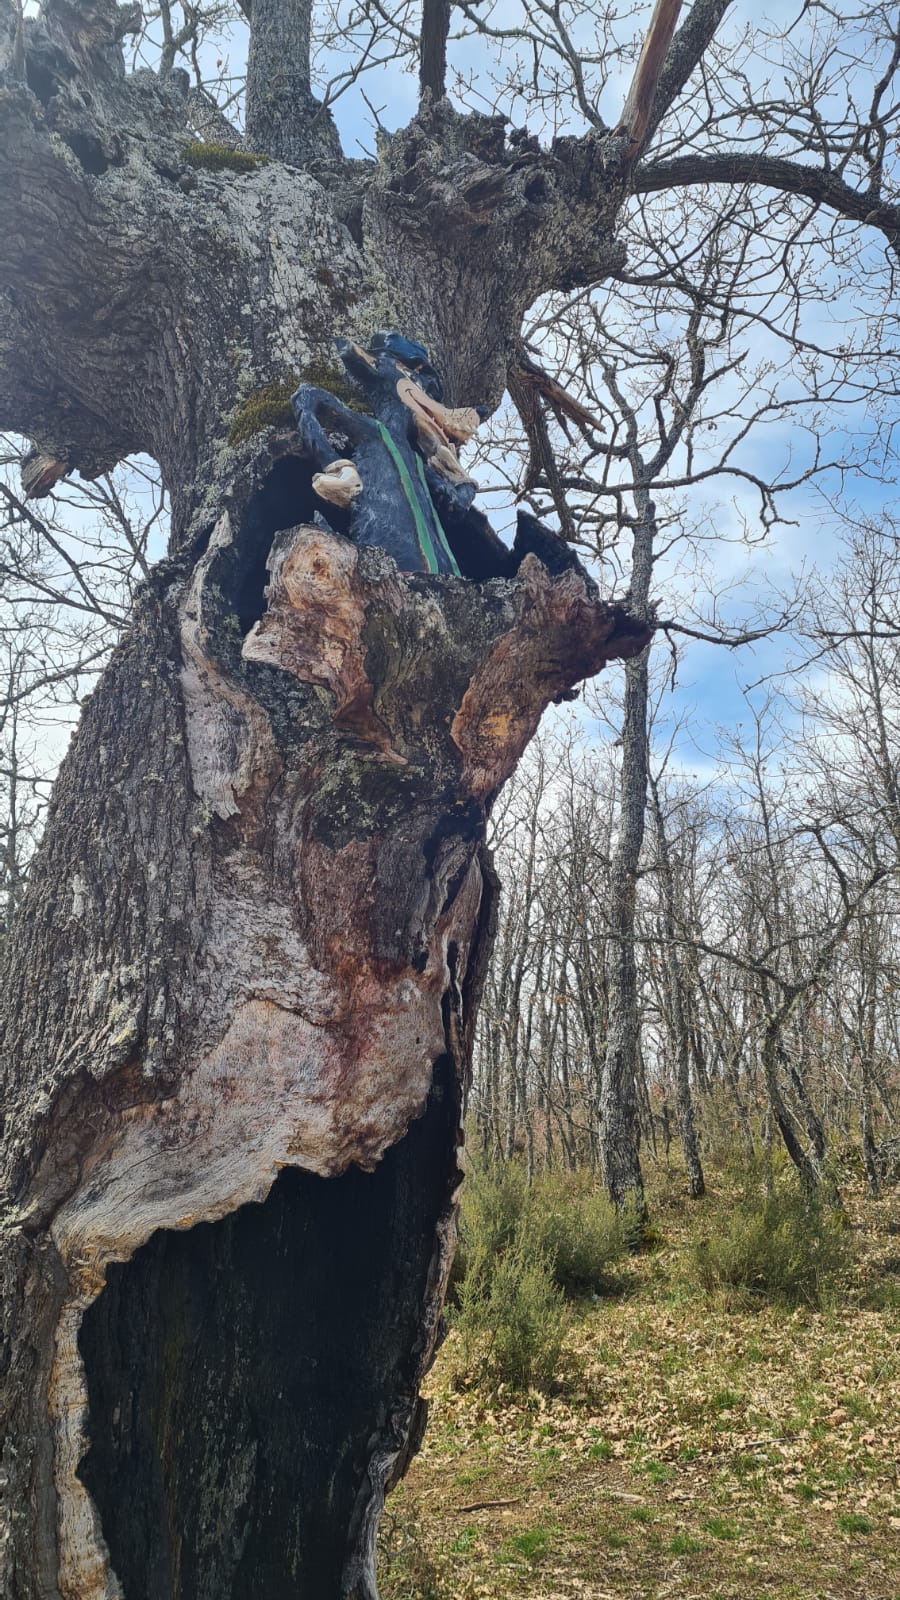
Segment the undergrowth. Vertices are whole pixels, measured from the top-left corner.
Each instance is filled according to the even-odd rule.
[[[574,1301],[555,1278],[536,1203],[521,1168],[474,1172],[463,1221],[468,1258],[452,1330],[426,1383],[431,1418],[421,1453],[388,1507],[381,1540],[380,1593],[388,1600],[561,1600],[602,1594],[612,1600],[688,1594],[715,1600],[897,1600],[900,1588],[896,1462],[900,1448],[900,1357],[896,1314],[900,1261],[897,1195],[888,1191],[874,1202],[859,1180],[841,1185],[851,1226],[803,1197],[785,1165],[729,1160],[712,1169],[707,1199],[690,1199],[685,1171],[676,1161],[648,1170],[648,1205],[661,1238],[656,1250],[591,1251],[606,1284],[616,1278],[624,1292],[591,1291]],[[565,1214],[552,1228],[568,1237],[591,1180],[554,1179],[546,1192]],[[561,1315],[567,1327],[561,1349],[554,1333],[548,1360],[541,1339]],[[523,1348],[538,1351],[531,1372],[547,1381],[524,1386]],[[499,1376],[510,1361],[520,1387]],[[471,1316],[468,1346],[458,1322]]]
[[[475,1163],[466,1181],[460,1224],[460,1244],[451,1291],[451,1321],[456,1330],[455,1375],[459,1385],[546,1391],[576,1370],[570,1354],[564,1368],[563,1351],[572,1316],[569,1302],[586,1297],[596,1300],[622,1288],[623,1264],[647,1235],[637,1219],[617,1213],[590,1173],[542,1173],[530,1185],[521,1162]],[[853,1236],[842,1214],[800,1190],[787,1173],[780,1171],[773,1189],[770,1170],[745,1162],[742,1182],[726,1212],[716,1206],[694,1214],[699,1227],[682,1262],[684,1292],[718,1293],[730,1305],[773,1304],[788,1307],[822,1308],[832,1303],[854,1258]]]
[[[824,1307],[831,1302],[854,1254],[852,1235],[841,1214],[795,1187],[784,1186],[770,1196],[749,1195],[739,1199],[716,1233],[695,1240],[691,1251],[700,1286],[708,1291],[721,1290],[740,1300],[763,1300],[787,1306]]]
[[[588,1294],[597,1295],[616,1286],[610,1270],[634,1241],[635,1224],[619,1215],[588,1174],[543,1173],[530,1187],[521,1164],[510,1162],[474,1166],[467,1180],[461,1216],[460,1247],[454,1279],[455,1304],[452,1319],[458,1332],[462,1374],[476,1374],[483,1386],[548,1389],[559,1372],[560,1355],[569,1321],[566,1299]]]

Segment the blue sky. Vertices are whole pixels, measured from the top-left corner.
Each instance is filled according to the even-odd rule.
[[[752,527],[757,512],[754,494],[727,478],[686,497],[686,510],[703,521],[710,537],[705,547],[710,589],[733,584],[721,616],[737,623],[793,588],[801,571],[825,583],[841,538],[841,514],[834,508],[842,487],[835,472],[784,497],[781,508],[785,521],[750,551],[728,541],[743,516]],[[732,726],[746,714],[743,687],[782,670],[798,652],[789,636],[780,636],[735,651],[694,641],[685,646],[672,701],[673,715],[683,721],[681,740],[685,768],[707,769],[716,725]],[[388,130],[404,125],[417,109],[417,74],[394,63],[372,72],[336,100],[334,112],[345,149],[352,154],[374,150],[374,125],[366,96]],[[809,451],[800,416],[757,428],[741,449],[740,461],[766,478],[781,466],[789,475]],[[608,124],[618,116],[630,80],[634,51],[651,13],[650,2],[633,10],[622,6],[623,20],[614,31],[626,54],[605,67],[590,69],[600,89],[596,105]],[[821,301],[804,308],[805,332],[827,350],[850,336],[857,309],[823,266]],[[455,73],[468,82],[477,106],[479,84],[490,97],[491,48],[482,38],[451,39],[448,82],[453,83]],[[737,49],[748,22],[778,29],[797,16],[798,6],[785,0],[769,0],[762,14],[738,0],[719,35]],[[887,460],[884,481],[856,474],[843,484],[844,498],[859,512],[874,514],[894,501],[893,460]],[[864,401],[833,418],[829,446],[837,455],[858,445],[872,424]],[[519,0],[497,0],[480,9],[498,27],[522,26],[535,12]],[[589,52],[597,43],[596,9],[588,5],[570,8],[573,37]],[[485,493],[483,503],[499,529],[511,528],[515,509],[508,494]],[[691,609],[671,586],[663,566],[659,573],[662,610],[671,615]],[[750,67],[751,79],[769,78],[777,93],[782,46],[772,48],[769,60]],[[243,71],[247,29],[234,25],[229,60],[233,72]],[[534,111],[528,122],[537,132],[582,131],[586,123],[573,105],[565,129],[542,126],[540,113]],[[322,82],[341,69],[340,56],[324,53],[318,63]],[[875,235],[866,247],[869,267],[879,271],[883,248]],[[414,33],[419,9],[410,3],[404,15]],[[516,121],[524,120],[522,105],[506,99]],[[754,357],[765,355],[766,335],[757,336]],[[856,43],[850,23],[846,30],[848,50]],[[703,593],[692,598],[702,613]],[[772,359],[782,359],[772,340]],[[455,12],[453,32],[461,17]]]
[[[738,622],[752,612],[762,597],[790,591],[800,570],[817,570],[824,583],[840,542],[841,516],[834,506],[840,486],[834,473],[785,497],[782,509],[787,521],[747,552],[721,535],[733,534],[742,515],[752,522],[756,509],[752,492],[726,479],[685,496],[685,511],[705,529],[708,590],[733,585],[721,614]],[[673,713],[683,719],[682,745],[685,769],[704,769],[709,762],[716,724],[733,725],[745,714],[742,686],[782,669],[795,651],[789,639],[780,637],[735,652],[697,642],[686,645],[673,698]],[[403,125],[416,110],[417,75],[392,65],[367,75],[363,83],[337,99],[335,114],[347,153],[373,150],[374,140],[372,116],[363,98],[364,90],[389,128]],[[776,466],[801,461],[808,448],[801,415],[759,428],[741,448],[742,462],[767,477]],[[821,302],[808,304],[805,314],[808,335],[829,349],[845,338],[857,308],[844,296],[831,300],[838,287],[823,271]],[[847,498],[858,511],[873,514],[894,500],[894,462],[891,455],[884,462],[882,479],[855,475],[843,486]],[[450,68],[489,93],[490,53],[481,39],[451,43]],[[870,410],[863,401],[833,419],[830,444],[837,453],[858,445],[873,422]],[[605,121],[615,120],[630,80],[630,60],[614,60],[597,101]],[[209,55],[211,71],[216,59],[227,60],[229,71],[240,75],[245,59],[246,28],[237,22],[230,28],[230,45]],[[669,616],[688,612],[686,586],[660,571],[661,609]],[[486,12],[495,22],[509,27],[528,14],[518,0],[500,0]],[[499,528],[509,527],[514,517],[510,496],[485,495],[483,503]],[[620,30],[622,42],[639,39],[652,10],[649,3],[624,17]],[[743,0],[738,0],[725,27],[736,40],[749,20],[759,20]],[[583,6],[573,26],[590,49],[595,31],[593,6]],[[786,21],[797,8],[771,0],[765,14],[774,25]],[[877,270],[883,248],[874,236],[866,248],[869,266]],[[339,69],[339,58],[332,56],[319,63],[326,76]],[[764,335],[757,337],[752,357],[763,359],[766,353]],[[585,123],[575,111],[568,129],[579,132]],[[410,3],[407,16],[414,31],[418,10]],[[539,112],[532,120],[536,132],[546,133]],[[793,380],[787,371],[782,381],[789,386]],[[703,610],[702,592],[695,603]]]

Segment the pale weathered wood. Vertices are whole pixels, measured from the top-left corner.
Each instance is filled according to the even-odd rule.
[[[628,157],[633,158],[638,152],[650,123],[656,91],[681,9],[681,0],[656,0],[650,24],[618,125],[620,131],[628,136]]]
[[[148,1600],[275,1592],[373,1593],[372,1542],[380,1499],[415,1420],[418,1383],[431,1355],[452,1247],[457,1143],[487,909],[483,844],[487,810],[552,695],[646,640],[619,609],[590,598],[575,571],[555,577],[528,555],[517,580],[486,584],[400,574],[387,556],[310,525],[267,534],[258,519],[268,476],[287,469],[260,450],[196,564],[164,569],[89,706],[63,773],[19,929],[11,975],[20,1003],[6,1019],[6,1172],[17,1199],[3,1239],[7,1473],[19,1492],[32,1483],[34,1514],[8,1525],[4,1593],[109,1600],[120,1593],[115,1561],[124,1562],[133,1594],[135,1549],[154,1567]],[[272,1316],[290,1299],[284,1228],[297,1231],[299,1282],[313,1270],[306,1230],[318,1215],[326,1262],[347,1247],[344,1195],[353,1169],[381,1173],[352,1234],[390,1242],[382,1271],[407,1260],[385,1313],[364,1262],[287,1349],[259,1334],[258,1420],[248,1434],[237,1379],[216,1337],[196,1345],[181,1283],[204,1295],[242,1340],[241,1271],[271,1272]],[[367,1402],[297,1418],[290,1462],[279,1456],[279,1411],[266,1412],[265,1395],[298,1383],[346,1341]],[[257,1485],[260,1461],[284,1483],[297,1473],[293,1505],[304,1503],[336,1472],[336,1518],[323,1542],[288,1526],[274,1551]],[[176,1406],[188,1373],[215,1416],[232,1416],[234,1431],[183,1430]],[[184,1486],[177,1562],[153,1485],[160,1478]],[[202,1556],[209,1517],[232,1529],[215,1558]],[[287,1169],[329,1180],[324,1192],[276,1184]],[[427,1146],[429,1178],[407,1192]],[[247,1477],[226,1462],[247,1450]]]
[[[472,512],[488,582],[401,574],[376,541],[364,550],[315,524],[317,499],[287,401],[294,388],[339,379],[333,337],[395,327],[423,342],[445,380],[446,411],[422,410],[445,472],[456,480],[452,444],[503,391],[508,353],[526,307],[549,288],[595,279],[624,259],[613,232],[630,177],[615,135],[560,141],[546,154],[508,141],[502,121],[428,104],[376,162],[346,162],[310,93],[303,54],[309,7],[254,2],[246,148],[195,141],[201,111],[183,73],[126,73],[121,40],[139,24],[135,7],[51,0],[23,22],[0,0],[0,274],[17,292],[0,303],[0,423],[28,435],[49,471],[96,475],[137,450],[157,460],[172,508],[172,541],[84,715],[61,772],[10,950],[0,1028],[2,1078],[0,1278],[0,1594],[16,1600],[276,1600],[372,1600],[374,1531],[385,1488],[401,1472],[423,1424],[418,1385],[434,1349],[453,1240],[469,1044],[492,921],[493,877],[484,846],[487,811],[550,698],[646,639],[619,609],[599,601],[544,529],[528,523],[512,556]]]

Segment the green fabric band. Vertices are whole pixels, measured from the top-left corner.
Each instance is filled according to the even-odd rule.
[[[414,520],[420,551],[428,573],[437,574],[439,569],[431,533],[422,512],[407,465],[385,425],[377,420],[376,424],[381,438],[394,462]],[[417,455],[416,460],[419,474],[428,502],[432,510],[441,547],[449,560],[453,574],[460,576],[459,569],[444,539],[428,488],[421,459]]]

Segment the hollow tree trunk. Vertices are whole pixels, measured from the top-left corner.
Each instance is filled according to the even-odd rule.
[[[285,37],[277,6],[262,0],[247,95],[258,145],[249,152],[193,141],[185,81],[124,72],[121,42],[137,15],[106,0],[52,0],[24,24],[0,4],[0,268],[17,293],[0,301],[0,423],[33,439],[32,485],[75,471],[93,476],[138,449],[157,459],[172,503],[172,542],[90,703],[61,773],[11,949],[0,1028],[3,1076],[0,1266],[0,1593],[8,1600],[279,1600],[374,1596],[373,1550],[378,1511],[422,1424],[418,1385],[433,1353],[450,1257],[470,1038],[491,925],[492,876],[484,845],[487,812],[551,698],[646,641],[647,629],[527,556],[516,579],[483,583],[401,574],[389,557],[314,526],[311,481],[285,401],[301,378],[326,386],[335,369],[331,335],[394,326],[426,341],[453,403],[497,400],[524,308],[550,287],[596,281],[622,254],[611,233],[628,181],[626,141],[615,135],[558,141],[550,154],[506,142],[502,122],[429,106],[375,164],[345,162],[303,79],[260,96]]]
[[[491,911],[483,853],[486,812],[551,696],[636,642],[621,612],[589,598],[575,573],[555,579],[531,556],[515,582],[403,577],[387,556],[303,524],[281,531],[269,552],[257,501],[273,475],[262,451],[246,489],[222,509],[205,554],[159,575],[90,704],[62,773],[15,943],[7,1021],[6,1174],[17,1205],[3,1242],[5,1469],[13,1513],[4,1554],[4,1595],[150,1598],[373,1593],[372,1546],[379,1503],[414,1430],[419,1380],[431,1357],[450,1253],[469,1039]],[[269,554],[266,609],[249,627],[259,563]]]

